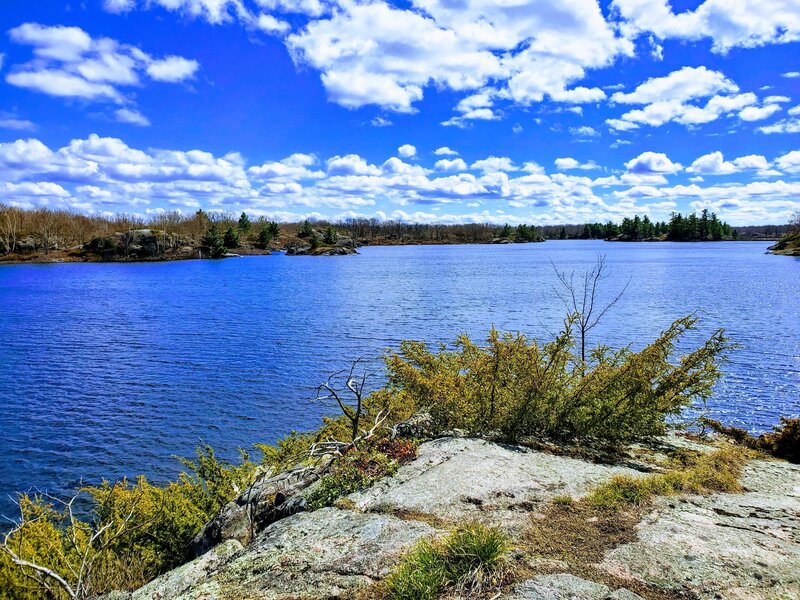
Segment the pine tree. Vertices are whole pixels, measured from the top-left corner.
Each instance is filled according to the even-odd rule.
[[[311,237],[315,233],[313,227],[309,221],[305,219],[301,226],[300,232],[298,233],[298,237],[304,238]]]
[[[237,227],[238,231],[242,234],[247,234],[251,230],[252,224],[248,216],[244,211],[242,213],[238,221]]]
[[[217,224],[212,221],[201,241],[201,245],[205,248],[207,253],[210,258],[221,258],[225,253],[225,246]]]
[[[328,225],[324,232],[323,237],[323,244],[330,246],[335,245],[338,240],[338,233],[334,230],[332,226]]]
[[[232,227],[228,227],[224,234],[223,242],[224,248],[233,249],[238,248],[240,244],[240,239],[238,231]]]

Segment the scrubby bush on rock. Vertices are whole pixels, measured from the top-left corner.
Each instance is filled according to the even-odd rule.
[[[386,360],[390,390],[402,398],[401,403],[430,413],[440,430],[461,429],[473,434],[498,432],[510,441],[533,435],[562,439],[588,437],[617,442],[654,437],[665,432],[667,416],[677,414],[695,401],[707,398],[720,375],[718,364],[730,346],[722,330],[714,333],[696,349],[680,358],[676,357],[676,343],[698,323],[694,317],[686,317],[676,321],[653,342],[637,353],[626,347],[616,351],[602,345],[595,348],[585,363],[576,352],[572,318],[567,320],[565,329],[553,341],[543,344],[519,334],[501,334],[492,328],[485,346],[480,346],[464,335],[457,340],[454,349],[441,348],[437,354],[421,342],[403,342],[399,352],[390,354]]]

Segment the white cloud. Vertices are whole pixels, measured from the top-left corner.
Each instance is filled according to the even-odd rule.
[[[153,80],[172,83],[183,81],[194,76],[199,67],[199,63],[196,61],[177,56],[170,56],[160,60],[151,60],[146,68],[148,74]]]
[[[652,78],[641,84],[631,93],[615,92],[611,98],[613,102],[628,104],[640,104],[645,106],[626,112],[617,119],[609,119],[605,122],[613,129],[623,131],[635,129],[642,125],[659,126],[669,122],[675,122],[688,126],[693,126],[713,121],[724,115],[741,114],[745,108],[757,104],[759,98],[753,93],[738,93],[739,87],[721,73],[702,67],[684,67],[663,77]],[[745,118],[758,116],[779,109],[766,108],[744,112]],[[704,105],[693,104],[704,98],[708,98]]]
[[[781,75],[782,77],[791,79],[794,78],[800,78],[800,72],[796,71],[792,71],[790,72],[786,72]]]
[[[138,111],[133,109],[122,108],[115,111],[116,118],[119,122],[137,125],[139,126],[146,127],[151,125],[149,119]]]
[[[781,170],[788,173],[794,173],[792,174],[800,173],[800,151],[796,150],[788,153],[776,159],[775,162],[776,166]]]
[[[641,175],[658,175],[673,174],[679,172],[683,168],[681,164],[672,162],[665,154],[647,151],[625,163],[626,170],[631,173]]]
[[[155,59],[138,48],[120,43],[109,38],[93,38],[78,27],[46,26],[35,23],[25,23],[8,31],[10,38],[17,43],[31,46],[35,60],[14,67],[5,77],[7,83],[59,97],[110,101],[121,105],[131,102],[119,88],[125,86],[139,86],[142,73],[155,81],[176,82],[192,77],[199,67],[198,62],[177,56]]]
[[[778,134],[785,133],[789,134],[796,133],[800,133],[800,118],[796,118],[792,119],[786,119],[767,126],[758,127],[759,132],[767,134]]]
[[[377,127],[387,127],[393,125],[392,121],[380,115],[373,118],[370,122],[372,126]]]
[[[277,19],[273,16],[268,14],[262,14],[258,16],[257,24],[258,28],[267,33],[274,34],[283,34],[289,31],[292,27],[287,22]]]
[[[649,104],[666,100],[682,102],[698,98],[708,97],[723,92],[738,92],[738,86],[724,76],[721,72],[710,70],[705,67],[684,67],[665,76],[652,78],[641,84],[632,93],[616,92],[610,97],[613,102],[631,104]]]
[[[31,131],[36,129],[36,125],[32,122],[28,120],[9,117],[11,118],[3,118],[0,114],[0,128],[23,131]]]
[[[379,175],[381,172],[379,168],[370,164],[364,159],[358,155],[353,154],[342,156],[335,156],[327,161],[327,169],[329,175]]]
[[[511,159],[507,157],[501,157],[491,156],[484,159],[476,161],[470,166],[470,169],[482,171],[486,173],[491,173],[499,171],[508,172],[518,170]]]
[[[430,218],[444,222],[486,221],[485,213],[471,210],[483,205],[491,216],[514,222],[554,223],[615,220],[638,213],[666,218],[678,201],[714,205],[723,219],[730,215],[744,222],[766,222],[772,216],[800,208],[800,182],[787,179],[800,173],[800,151],[789,152],[774,161],[788,181],[754,181],[745,185],[732,180],[703,188],[698,179],[691,185],[667,187],[665,176],[682,169],[663,154],[645,153],[626,163],[627,173],[593,178],[580,173],[559,172],[549,175],[534,161],[525,161],[520,168],[508,157],[488,157],[469,166],[460,157],[437,158],[431,168],[406,162],[395,156],[378,163],[356,154],[341,154],[322,161],[314,154],[300,153],[250,166],[239,153],[231,152],[220,157],[200,150],[136,149],[119,139],[92,135],[52,150],[36,138],[0,144],[0,202],[68,208],[85,212],[155,212],[172,209],[225,211],[282,218],[365,216],[383,218],[402,213],[410,219]],[[717,171],[752,169],[764,177],[776,175],[762,155],[748,155],[727,162],[719,155]],[[570,168],[582,165],[573,158],[559,167]],[[694,161],[693,170],[703,162]]]
[[[309,21],[307,25],[287,37],[287,46],[296,60],[318,69],[331,100],[349,108],[375,104],[390,110],[410,112],[423,95],[425,88],[431,85],[469,94],[487,94],[491,100],[527,104],[549,97],[558,102],[574,103],[595,102],[606,98],[601,89],[572,85],[584,78],[586,70],[610,65],[618,55],[632,55],[633,47],[630,42],[617,36],[595,3],[582,0],[545,0],[534,7],[476,0],[467,0],[456,8],[442,0],[413,0],[409,9],[391,6],[381,1],[362,3],[342,2],[329,18]],[[460,115],[445,123],[462,126],[464,121],[495,119],[500,116],[489,103],[478,106],[457,108]]]
[[[697,40],[709,37],[713,41],[712,50],[723,54],[735,47],[751,48],[768,44],[785,43],[800,40],[800,3],[796,0],[761,0],[757,3],[746,0],[705,0],[694,10],[675,14],[667,0],[614,0],[611,7],[623,18],[622,31],[631,38],[644,33],[651,33],[661,39]]]
[[[443,159],[436,161],[434,167],[437,171],[454,172],[463,171],[467,169],[467,165],[463,159],[459,158],[453,159]]]
[[[593,128],[589,126],[581,126],[577,127],[570,128],[570,133],[575,136],[581,138],[592,138],[600,136],[600,133]]]
[[[400,146],[397,150],[399,155],[404,158],[409,158],[413,157],[417,155],[417,151],[416,147],[410,144],[405,144]]]
[[[707,175],[711,174],[716,175],[729,174],[737,171],[736,165],[730,162],[724,161],[722,152],[716,151],[700,157],[693,162],[686,170],[687,172]]]
[[[136,5],[136,0],[103,0],[103,7],[106,11],[117,14],[120,14],[128,12],[134,9]]]
[[[458,152],[448,147],[444,146],[438,148],[432,153],[437,156],[458,156],[459,154]]]
[[[557,169],[562,170],[572,170],[576,169],[585,170],[590,170],[597,169],[600,167],[593,161],[589,161],[585,163],[581,163],[577,160],[571,157],[565,157],[563,158],[557,158],[554,162]]]
[[[752,106],[745,107],[739,114],[739,118],[745,121],[756,121],[765,119],[780,111],[781,107],[777,104],[768,104],[760,107]]]

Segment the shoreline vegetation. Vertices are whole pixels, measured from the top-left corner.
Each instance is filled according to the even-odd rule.
[[[668,222],[652,222],[647,216],[622,219],[621,223],[591,223],[579,225],[547,225],[417,224],[371,219],[349,219],[341,222],[305,221],[298,223],[280,223],[263,218],[252,219],[245,212],[238,216],[198,211],[193,215],[171,212],[154,215],[148,219],[122,214],[111,217],[90,216],[49,209],[26,210],[0,205],[0,263],[102,262],[157,261],[269,254],[280,251],[290,255],[337,255],[356,254],[358,247],[366,245],[482,244],[539,243],[548,240],[602,240],[622,242],[759,240],[776,240],[772,253],[789,255],[800,247],[796,225],[732,227],[707,211],[685,216],[675,212]]]
[[[242,450],[239,464],[219,460],[211,447],[197,448],[196,459],[181,461],[186,469],[176,481],[156,485],[145,478],[87,485],[66,501],[38,491],[18,496],[19,515],[0,547],[0,597],[27,600],[46,598],[85,600],[116,590],[131,591],[195,558],[205,574],[222,554],[260,561],[257,547],[249,557],[246,549],[269,527],[301,516],[308,527],[333,520],[336,528],[350,526],[359,519],[375,519],[441,535],[421,538],[376,581],[359,597],[392,600],[431,600],[448,597],[480,598],[503,591],[532,574],[531,564],[561,554],[579,575],[598,559],[575,550],[587,538],[601,550],[622,542],[609,539],[619,529],[632,539],[634,527],[659,497],[743,491],[738,479],[746,463],[767,453],[798,461],[800,419],[786,419],[775,432],[756,438],[708,419],[699,423],[733,439],[708,451],[673,449],[666,458],[651,458],[645,473],[633,476],[621,466],[635,460],[634,447],[658,457],[659,442],[669,430],[668,422],[690,407],[702,408],[721,374],[720,365],[734,345],[720,329],[679,357],[676,349],[697,325],[696,317],[679,318],[639,352],[599,345],[587,351],[586,336],[615,299],[602,309],[591,282],[603,279],[602,258],[581,280],[563,279],[565,291],[594,290],[568,304],[563,330],[549,341],[532,340],[519,333],[492,331],[482,344],[462,334],[452,346],[432,349],[422,342],[406,341],[385,356],[386,385],[370,390],[373,373],[361,372],[364,362],[357,360],[316,388],[316,400],[336,411],[315,431],[291,434],[271,445],[255,444],[261,460]],[[407,512],[389,515],[357,510],[358,494],[381,488],[415,459],[425,440],[446,439],[480,440],[491,451],[535,457],[541,453],[569,457],[570,465],[610,464],[607,477],[592,485],[583,499],[555,495],[543,523],[525,503],[511,512],[516,520],[529,513],[530,526],[521,531],[510,525],[493,525]],[[247,593],[246,584],[223,576],[232,598]],[[678,598],[638,583],[644,598]],[[311,542],[286,533],[279,546]],[[267,562],[251,565],[262,586]],[[81,517],[74,508],[80,496],[89,508]],[[185,586],[186,572],[179,570],[173,579]],[[181,594],[158,592],[145,597],[176,597]],[[491,510],[482,500],[475,500],[481,511]],[[338,541],[342,531],[327,531]],[[479,465],[481,453],[468,458]],[[601,530],[589,530],[602,519]],[[556,525],[572,532],[567,538]]]

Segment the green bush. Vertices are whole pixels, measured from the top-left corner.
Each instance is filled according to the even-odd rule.
[[[433,600],[450,587],[462,592],[482,591],[496,584],[503,569],[510,546],[507,536],[498,529],[484,526],[478,523],[469,523],[457,528],[442,540],[423,540],[415,546],[385,580],[386,593],[391,600]]]
[[[81,589],[80,597],[90,597],[116,589],[135,589],[160,574],[188,560],[191,541],[206,522],[247,485],[255,472],[256,465],[243,453],[241,464],[235,465],[218,460],[208,446],[197,449],[195,461],[182,460],[188,472],[182,473],[177,481],[155,486],[142,477],[133,482],[126,480],[85,488],[80,492],[88,496],[90,511],[84,519],[71,516],[67,507],[48,497],[21,495],[18,500],[24,526],[11,536],[10,544],[21,558],[51,569],[62,576],[74,590]],[[46,580],[38,581],[32,569],[15,565],[7,554],[0,551],[0,598],[31,599],[68,597],[50,580],[50,591],[45,585]],[[84,555],[94,562],[83,581],[77,581]],[[93,544],[88,543],[91,533],[104,531]]]
[[[585,364],[574,351],[573,320],[568,318],[564,331],[551,342],[543,344],[520,335],[500,334],[492,328],[485,347],[478,346],[465,335],[460,337],[452,350],[442,347],[438,353],[431,352],[422,342],[403,342],[399,353],[391,353],[386,360],[390,388],[409,406],[429,412],[440,429],[460,428],[472,433],[498,432],[511,441],[530,435],[563,439],[592,437],[617,443],[664,434],[667,416],[677,414],[694,401],[707,398],[720,375],[718,365],[729,345],[722,331],[717,331],[697,349],[676,359],[675,346],[684,334],[695,327],[697,319],[686,317],[676,321],[653,342],[637,353],[626,347],[615,351],[603,346],[595,348]]]
[[[331,472],[321,477],[306,497],[308,508],[314,510],[333,505],[336,500],[351,493],[367,488],[381,478],[394,474],[399,464],[382,453],[369,450],[361,451],[357,450],[349,453],[335,462],[331,468]]]

